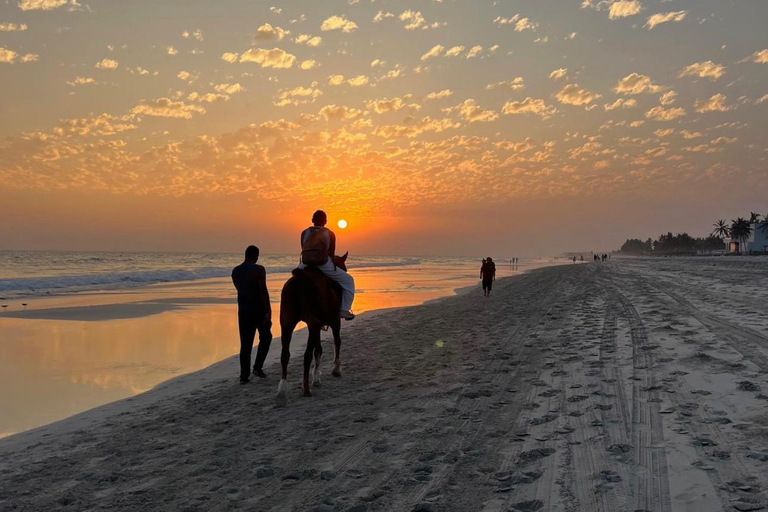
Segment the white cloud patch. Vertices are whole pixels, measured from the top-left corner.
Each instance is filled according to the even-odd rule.
[[[723,94],[716,94],[707,100],[700,100],[695,103],[695,110],[700,113],[713,112],[723,112],[733,110],[736,106],[729,106],[725,104],[727,97]]]
[[[663,94],[660,98],[660,103],[665,106],[671,105],[671,104],[675,103],[677,97],[677,93],[674,91],[670,91]]]
[[[319,111],[319,115],[324,119],[328,121],[334,120],[338,121],[347,120],[354,120],[363,116],[364,112],[360,110],[342,105],[336,105],[332,104],[324,107]]]
[[[645,113],[645,118],[658,121],[670,121],[686,115],[686,111],[682,108],[672,108],[666,109],[662,106],[658,106]]]
[[[369,77],[364,75],[358,75],[358,76],[351,78],[346,81],[350,86],[355,87],[360,87],[369,84]]]
[[[74,80],[66,82],[69,85],[74,87],[74,86],[94,84],[97,82],[92,78],[90,77],[84,77],[78,76]]]
[[[68,5],[72,8],[77,8],[79,5],[76,0],[21,0],[18,5],[20,9],[24,11],[41,10],[53,10]]]
[[[541,99],[535,99],[528,97],[521,102],[515,101],[505,103],[502,109],[502,112],[507,115],[515,115],[520,114],[527,115],[531,114],[540,116],[543,118],[547,118],[558,112],[554,107],[546,105],[545,101]]]
[[[266,23],[258,27],[254,40],[259,41],[272,41],[276,40],[279,41],[284,39],[291,32],[278,27],[273,27],[270,23]]]
[[[299,105],[313,102],[323,94],[321,90],[316,88],[317,84],[318,83],[314,82],[308,87],[298,86],[292,89],[288,89],[279,91],[277,99],[272,103],[280,107],[290,105]]]
[[[765,64],[768,63],[768,49],[764,49],[756,52],[746,59],[748,61]]]
[[[712,61],[706,61],[692,64],[681,70],[678,76],[680,78],[688,76],[697,76],[703,78],[708,78],[712,80],[717,80],[725,74],[725,67],[721,65],[713,63]]]
[[[522,17],[519,13],[509,18],[499,16],[493,20],[494,22],[501,25],[514,25],[514,30],[518,32],[522,32],[526,30],[530,30],[535,31],[538,27],[538,23],[532,21],[526,17]]]
[[[287,69],[292,67],[296,59],[294,55],[290,54],[279,48],[273,48],[270,50],[259,48],[254,49],[249,49],[240,56],[239,62],[244,63],[256,63],[265,68]]]
[[[425,61],[431,58],[439,56],[445,49],[445,47],[439,44],[433,47],[427,52],[420,57],[420,61]]]
[[[611,4],[609,8],[609,19],[617,19],[632,16],[640,13],[642,9],[642,4],[637,0],[620,0]]]
[[[638,102],[634,99],[626,99],[619,98],[614,102],[610,104],[604,104],[604,111],[610,111],[621,108],[626,109],[636,107]]]
[[[437,100],[446,98],[451,97],[453,93],[450,89],[446,89],[436,92],[430,93],[424,98],[427,100]]]
[[[26,24],[4,23],[0,23],[0,32],[16,32],[27,31],[28,27]]]
[[[583,105],[587,105],[600,98],[601,94],[594,93],[582,88],[577,84],[568,84],[561,89],[556,95],[557,100],[564,104],[579,106]]]
[[[458,56],[464,51],[465,47],[463,46],[454,46],[445,52],[445,57],[456,57]]]
[[[486,110],[477,105],[476,101],[473,99],[468,99],[460,104],[443,110],[447,113],[454,111],[458,111],[459,115],[465,120],[470,123],[477,122],[490,122],[495,121],[498,117],[498,113],[492,110]]]
[[[512,80],[506,81],[502,81],[486,85],[485,90],[491,90],[499,88],[513,90],[520,90],[524,88],[524,79],[521,77],[517,77]]]
[[[321,30],[324,31],[341,30],[342,32],[349,33],[354,31],[358,28],[357,24],[351,21],[339,16],[334,15],[324,20],[321,26]]]
[[[313,36],[305,34],[302,34],[294,39],[294,42],[298,44],[305,44],[311,47],[319,47],[322,43],[322,38],[318,36]]]
[[[113,70],[118,68],[119,62],[115,60],[106,58],[95,64],[95,67],[99,69],[106,69]]]
[[[142,115],[158,117],[178,118],[185,119],[191,119],[194,113],[198,113],[202,114],[206,112],[203,107],[196,105],[188,105],[180,101],[174,101],[168,98],[160,98],[148,103],[143,103],[134,107],[131,112],[135,115],[141,116]]]
[[[645,26],[649,30],[651,30],[657,26],[664,23],[673,22],[680,22],[684,20],[687,14],[687,11],[682,11],[662,13],[655,14],[649,17]]]
[[[621,79],[614,88],[614,92],[627,95],[634,95],[644,93],[654,93],[661,92],[664,88],[653,83],[650,77],[636,73],[633,73]]]
[[[567,68],[562,68],[554,70],[550,73],[549,78],[556,80],[561,79],[566,77],[568,72]]]

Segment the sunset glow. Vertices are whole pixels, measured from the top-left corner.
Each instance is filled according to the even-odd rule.
[[[674,228],[702,235],[713,219],[764,209],[768,116],[768,41],[765,2],[741,1],[738,9],[718,0],[557,1],[488,3],[414,0],[387,3],[355,0],[270,4],[240,1],[143,3],[103,0],[90,4],[55,0],[28,0],[0,5],[0,61],[3,114],[0,118],[0,196],[7,218],[0,226],[0,248],[238,250],[255,236],[268,253],[295,250],[295,237],[315,209],[342,210],[366,227],[351,239],[355,252],[466,253],[479,244],[486,250],[531,253],[618,245],[629,235],[644,237]]]
[[[344,229],[347,228],[347,221],[343,219],[342,219],[338,221],[337,225],[340,229]]]

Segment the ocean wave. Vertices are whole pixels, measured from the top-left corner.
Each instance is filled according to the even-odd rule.
[[[5,298],[27,296],[60,295],[88,291],[112,290],[137,287],[152,284],[229,277],[232,270],[231,266],[225,267],[204,267],[196,269],[175,269],[128,271],[111,273],[107,272],[97,272],[72,275],[44,276],[0,279],[0,297]],[[416,265],[421,261],[414,258],[403,258],[393,261],[363,261],[350,264],[349,268],[389,267]],[[267,266],[267,274],[289,273],[296,265],[288,266]]]

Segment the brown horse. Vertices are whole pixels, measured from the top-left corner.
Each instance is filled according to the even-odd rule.
[[[306,322],[309,333],[307,345],[304,355],[304,368],[302,386],[303,396],[312,397],[309,379],[310,366],[314,355],[315,365],[313,372],[312,387],[320,386],[320,359],[322,354],[321,331],[324,327],[331,327],[334,339],[334,359],[332,375],[341,377],[340,364],[340,323],[341,289],[338,284],[326,277],[317,268],[293,269],[292,276],[284,285],[281,295],[280,320],[282,341],[282,350],[281,354],[282,374],[276,402],[278,407],[284,407],[287,403],[286,389],[287,385],[287,368],[290,357],[290,345],[294,328],[301,321]],[[334,264],[346,272],[347,253],[343,256],[334,256]]]

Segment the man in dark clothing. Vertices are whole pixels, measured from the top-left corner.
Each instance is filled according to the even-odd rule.
[[[258,265],[259,249],[252,245],[245,250],[245,261],[233,269],[232,278],[234,285],[237,290],[238,310],[238,321],[241,346],[240,353],[240,384],[247,384],[249,380],[251,355],[256,331],[259,331],[259,341],[256,359],[253,368],[253,373],[261,378],[267,377],[262,369],[272,340],[271,327],[271,306],[266,281],[266,272],[264,266]]]
[[[480,274],[482,281],[482,285],[484,293],[484,297],[489,297],[492,289],[492,284],[495,279],[496,268],[492,258],[488,257],[489,258],[484,259],[481,268]]]

